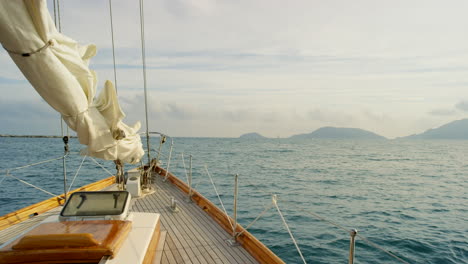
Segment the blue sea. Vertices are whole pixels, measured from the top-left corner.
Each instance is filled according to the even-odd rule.
[[[234,175],[239,174],[238,221],[244,226],[249,225],[263,210],[271,205],[271,196],[276,193],[279,207],[308,263],[347,263],[350,235],[344,230],[357,229],[355,263],[401,263],[383,251],[372,246],[369,241],[409,263],[468,263],[468,141],[423,141],[381,140],[268,139],[256,140],[216,138],[174,138],[174,149],[169,170],[185,180],[189,165],[189,155],[193,157],[193,185],[205,196],[221,207],[207,173],[212,176],[227,212],[232,215]],[[0,216],[44,199],[50,196],[6,175],[5,170],[61,156],[63,152],[63,144],[60,138],[0,138]],[[248,230],[258,238],[287,263],[303,263],[275,207],[273,207]],[[70,143],[72,153],[67,159],[67,176],[69,185],[82,163],[81,169],[71,189],[106,177],[115,170],[112,162],[99,160],[100,165],[89,158],[84,159],[76,154],[81,147],[73,138]],[[63,178],[62,159],[19,170],[10,170],[10,174],[56,194],[63,193]],[[162,165],[167,166],[169,144],[169,140],[163,145]],[[152,138],[152,150],[158,149],[158,138]]]

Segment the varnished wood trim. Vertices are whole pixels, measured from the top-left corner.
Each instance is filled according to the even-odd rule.
[[[251,254],[259,263],[272,264],[284,264],[284,261],[282,260],[254,236],[240,225],[238,224],[236,228],[236,232],[245,232],[240,236],[238,237],[237,242]],[[232,235],[232,229],[229,221],[226,215],[215,205],[198,192],[192,189],[193,194],[192,199],[195,203],[209,215],[227,232]],[[185,183],[171,173],[168,173],[168,181],[178,187],[179,189],[188,194],[189,189],[186,183]],[[166,176],[166,172],[163,168],[157,167],[156,172],[162,177]],[[231,217],[231,222],[234,222]]]
[[[29,206],[18,210],[0,217],[0,231],[9,227],[16,224],[31,218],[31,216],[43,213],[59,206],[63,204],[63,199],[64,195],[62,194],[60,195]],[[68,193],[69,194],[79,191],[98,191],[102,189],[115,183],[115,177],[111,175],[111,177],[92,183],[76,189]]]
[[[159,220],[156,226],[152,236],[151,241],[146,252],[144,260],[143,259],[143,264],[152,264],[156,253],[160,236],[160,220]]]

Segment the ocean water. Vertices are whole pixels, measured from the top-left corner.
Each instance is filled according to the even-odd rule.
[[[308,263],[347,263],[350,235],[343,230],[357,229],[359,235],[410,263],[468,263],[468,141],[328,140],[300,140],[278,139],[248,140],[217,138],[175,138],[170,170],[184,180],[189,166],[189,156],[192,155],[193,171],[193,185],[205,196],[220,206],[219,202],[207,173],[212,176],[227,212],[232,215],[234,175],[239,174],[238,221],[245,227],[271,204],[272,195],[277,194],[278,204]],[[0,216],[49,197],[45,194],[5,175],[5,170],[19,166],[61,156],[63,152],[63,144],[60,139],[30,138],[0,138]],[[248,230],[258,238],[287,263],[303,263],[274,206]],[[12,170],[9,174],[35,184],[55,194],[63,193],[63,176],[62,161],[58,160],[20,170]],[[373,246],[359,236],[356,240],[355,263],[401,263]],[[79,186],[107,177],[108,173],[87,157],[73,186]],[[76,154],[67,158],[68,179],[69,183],[84,159]],[[167,165],[169,142],[163,145],[163,162]],[[110,172],[114,172],[113,162],[98,161]],[[71,149],[75,154],[81,146],[72,138]],[[157,149],[157,138],[152,138],[152,148]],[[318,219],[316,215],[326,219],[334,224]]]

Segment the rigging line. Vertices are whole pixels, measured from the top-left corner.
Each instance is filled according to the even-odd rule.
[[[328,223],[346,232],[347,234],[351,230],[344,227],[337,223],[327,219],[313,212],[307,211],[303,209],[301,209],[297,207],[294,208],[296,208],[303,212],[312,216],[320,220]]]
[[[148,163],[149,165],[151,159],[150,156],[150,148],[149,127],[148,117],[147,96],[147,90],[146,69],[145,47],[144,19],[144,2],[145,1],[141,0],[139,1],[140,5],[140,24],[141,38],[142,60],[143,79],[144,83],[144,95],[146,124],[146,128],[147,146],[148,151],[147,155],[148,159]]]
[[[217,196],[223,209],[226,216],[230,224],[232,229],[233,229],[233,233],[235,230],[233,224],[227,212],[220,196],[212,178],[211,175],[208,170],[207,165],[205,165],[205,169],[207,174],[208,175],[213,186]]]
[[[54,24],[57,25],[57,21],[56,10],[56,0],[53,0],[54,15]]]
[[[259,191],[270,197],[271,197],[272,194],[273,196],[273,192],[269,192],[265,191],[258,187],[258,184],[254,184],[251,182],[246,178],[242,180],[247,182],[247,184],[251,185],[256,189],[254,190]]]
[[[102,165],[98,162],[92,157],[90,155],[90,157],[92,160],[94,162],[98,165],[105,171],[110,175],[113,176],[115,175],[113,174]]]
[[[113,62],[114,74],[114,83],[116,91],[116,93],[118,92],[117,83],[116,65],[115,54],[114,34],[113,23],[113,19],[112,4],[112,0],[109,0],[109,4],[110,20],[111,31],[112,47]]]
[[[243,231],[237,234],[236,235],[236,236],[240,236],[241,235],[249,228],[258,220],[270,209],[273,207],[273,203],[272,203],[267,207],[265,207],[265,208],[251,223],[245,227]]]
[[[277,196],[275,195],[273,195],[272,199],[273,203],[276,207],[277,210],[281,218],[283,223],[287,230],[298,252],[304,264],[306,264],[306,262],[298,245],[287,223],[282,213],[281,212],[279,207],[277,203]]]
[[[376,244],[372,242],[366,238],[358,234],[356,234],[356,236],[367,242],[370,245],[386,253],[399,261],[403,263],[410,264],[397,256],[381,247]]]
[[[57,12],[58,24],[58,28],[60,33],[62,32],[61,25],[60,7],[60,0],[57,0]]]
[[[314,217],[320,220],[328,223],[348,233],[350,232],[349,229],[348,229],[337,223],[327,219],[313,212],[307,211],[303,209],[301,209],[296,206],[294,207],[300,210],[298,211],[301,211]],[[356,236],[367,242],[370,245],[384,252],[398,260],[402,262],[403,263],[408,263],[395,255],[374,243],[369,240],[366,238],[358,234],[356,234]]]
[[[51,159],[42,161],[36,163],[28,164],[23,166],[12,168],[8,170],[6,170],[7,172],[15,170],[19,170],[21,169],[30,167],[38,165],[45,163],[50,162],[57,160],[59,160],[68,155],[67,153],[66,155]]]
[[[88,155],[84,155],[84,156],[80,165],[76,172],[74,177],[68,189],[68,191],[69,193],[71,189],[77,176],[78,175],[81,168],[87,156]]]
[[[39,187],[29,183],[8,173],[8,174],[5,175],[13,178],[23,183],[24,184],[25,184],[41,191],[54,197],[56,197],[59,195],[54,194],[43,189]]]
[[[0,186],[4,180],[9,173],[9,170],[7,170],[6,173],[0,181]]]
[[[64,193],[65,201],[67,198],[67,187],[66,189],[67,181],[67,174],[66,159],[66,155],[68,151],[68,146],[66,142],[65,150],[65,154],[62,160],[63,174],[63,183]],[[57,19],[55,23],[57,27],[57,23],[58,25],[58,30],[60,34],[62,31],[61,25],[60,4],[60,0],[56,0],[57,2],[57,15],[56,17]],[[62,137],[65,143],[64,130],[64,121],[62,116],[60,116],[61,130]],[[68,126],[67,124],[67,137],[69,137],[69,133]],[[55,0],[54,1],[54,8],[55,6]]]

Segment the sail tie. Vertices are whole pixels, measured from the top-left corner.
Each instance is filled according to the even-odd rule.
[[[8,49],[4,46],[2,45],[5,50],[9,53],[23,56],[24,57],[28,57],[32,55],[40,52],[44,50],[50,46],[53,46],[53,40],[48,40],[45,45],[42,47],[34,51],[28,52],[13,51]]]

